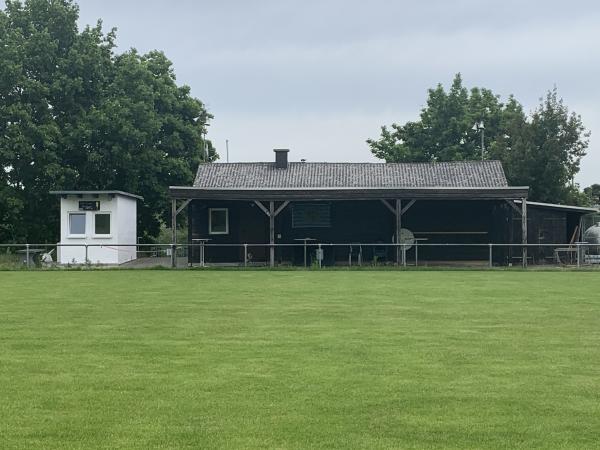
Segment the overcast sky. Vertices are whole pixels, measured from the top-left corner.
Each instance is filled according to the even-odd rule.
[[[466,86],[484,86],[505,97],[513,93],[529,112],[548,89],[556,85],[569,108],[581,114],[588,129],[592,131],[591,145],[578,181],[584,186],[600,180],[600,1],[458,0],[385,1],[373,0],[293,0],[240,1],[144,0],[79,0],[82,26],[103,18],[105,28],[117,27],[120,51],[133,47],[143,52],[160,48],[173,62],[179,83],[191,85],[193,94],[204,102],[215,117],[208,133],[225,161],[225,139],[230,140],[230,161],[271,160],[273,147],[290,148],[292,160],[327,161],[374,161],[364,140],[378,136],[380,125],[416,119],[425,101],[427,89],[440,82],[447,86],[456,72],[461,72]]]

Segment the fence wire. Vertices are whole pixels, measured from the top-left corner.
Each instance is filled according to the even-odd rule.
[[[37,269],[83,267],[111,267],[134,268],[167,267],[179,268],[198,267],[294,267],[318,268],[341,266],[351,267],[376,266],[427,267],[519,267],[540,266],[600,268],[600,245],[582,242],[565,244],[505,244],[493,243],[483,244],[414,242],[410,244],[378,243],[327,243],[307,241],[298,243],[275,244],[255,243],[222,244],[203,241],[198,243],[168,244],[0,244],[0,269]]]

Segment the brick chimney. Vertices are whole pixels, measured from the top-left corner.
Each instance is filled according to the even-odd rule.
[[[275,167],[278,169],[287,169],[288,167],[288,157],[289,149],[274,149],[275,155]]]

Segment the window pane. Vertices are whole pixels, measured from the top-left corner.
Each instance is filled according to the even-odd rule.
[[[110,214],[95,214],[95,235],[106,235],[110,234]]]
[[[73,235],[81,235],[85,234],[85,229],[86,225],[85,214],[81,214],[77,213],[78,214],[69,214],[69,233]]]
[[[227,221],[227,210],[211,210],[211,214],[210,223],[211,227],[210,232],[213,233],[223,233],[223,234],[228,232]]]
[[[292,228],[326,228],[331,226],[331,216],[330,205],[324,203],[320,204],[312,203],[300,203],[293,205],[292,216]]]

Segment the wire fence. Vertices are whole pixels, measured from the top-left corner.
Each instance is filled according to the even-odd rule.
[[[310,241],[272,244],[256,243],[222,244],[202,240],[198,242],[173,245],[167,244],[0,244],[0,269],[38,269],[84,267],[111,267],[134,268],[169,267],[175,268],[204,267],[294,267],[317,268],[341,266],[352,267],[393,267],[470,267],[477,268],[546,266],[600,269],[600,244],[583,242],[563,244],[433,243],[417,241],[409,244],[381,243],[325,243]]]

